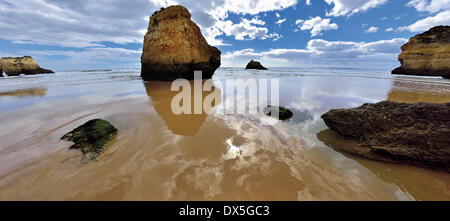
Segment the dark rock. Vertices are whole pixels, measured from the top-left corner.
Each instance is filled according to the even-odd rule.
[[[155,12],[150,19],[148,30],[144,38],[143,53],[141,59],[141,77],[146,81],[172,81],[181,78],[189,80],[194,80],[194,71],[202,71],[203,79],[210,79],[216,70],[221,64],[221,54],[220,50],[209,45],[203,36],[198,26],[192,21],[190,12],[182,6],[172,6]]]
[[[60,139],[76,143],[69,148],[72,149],[79,149],[85,155],[89,154],[94,158],[98,156],[104,149],[105,145],[117,134],[117,129],[107,121],[99,119],[95,119],[89,121],[63,136],[63,137]]]
[[[345,150],[368,158],[388,162],[392,162],[407,163],[418,166],[441,169],[450,172],[450,103],[442,104],[421,103],[413,104],[400,103],[385,101],[374,104],[365,104],[358,108],[332,110],[322,116],[325,123],[329,128],[353,143],[353,145],[348,145]]]
[[[268,69],[264,67],[261,63],[257,61],[252,60],[247,64],[246,69],[250,69],[263,70],[268,70]]]
[[[278,119],[281,120],[287,120],[293,117],[293,113],[290,110],[283,107],[273,106],[268,106],[263,110],[266,115],[274,117],[276,117],[271,115],[276,115],[278,112]]]

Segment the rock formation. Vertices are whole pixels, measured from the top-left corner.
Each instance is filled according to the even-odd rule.
[[[198,26],[192,21],[190,12],[182,6],[172,6],[156,12],[151,16],[147,32],[144,39],[143,53],[141,59],[142,66],[141,71],[142,78],[147,81],[172,81],[181,78],[190,80],[194,79],[194,70],[200,70],[203,72],[203,79],[211,78],[215,71],[221,64],[220,56],[221,52],[215,47],[209,46],[202,34]]]
[[[267,68],[263,66],[260,62],[252,60],[247,64],[246,69],[250,69],[263,70],[268,70]]]
[[[85,156],[90,154],[89,158],[94,159],[104,150],[104,148],[108,143],[117,133],[117,129],[107,121],[99,119],[95,119],[89,121],[63,136],[63,137],[60,139],[76,143],[69,148],[72,149],[79,149]]]
[[[340,148],[349,152],[372,159],[388,162],[401,162],[429,168],[438,168],[450,172],[450,103],[442,104],[421,103],[413,104],[400,103],[386,101],[375,104],[365,104],[359,108],[349,109],[342,109],[332,110],[322,116],[323,119],[329,128],[345,138],[351,144]]]
[[[31,75],[36,74],[50,73],[54,73],[53,71],[46,69],[40,67],[32,57],[28,56],[23,56],[25,57],[5,57],[0,59],[0,70],[4,71],[8,76],[17,76],[21,74]]]
[[[293,117],[293,112],[288,109],[283,107],[275,106],[269,106],[265,108],[264,108],[263,112],[267,115],[269,116],[276,117],[276,115],[279,120],[287,120]]]
[[[450,26],[437,26],[422,34],[417,35],[410,39],[408,43],[402,46],[402,52],[398,58],[402,66],[392,71],[393,74],[415,75],[432,76],[441,76],[445,78],[450,78]]]

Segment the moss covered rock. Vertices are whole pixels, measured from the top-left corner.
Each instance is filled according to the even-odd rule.
[[[100,154],[104,149],[106,145],[117,133],[117,129],[111,124],[107,121],[100,119],[95,119],[89,121],[63,136],[63,137],[60,139],[76,143],[69,148],[72,149],[77,149],[81,150],[84,155],[92,155],[91,159],[94,158]]]
[[[264,113],[269,116],[276,117],[278,112],[278,119],[281,120],[287,120],[293,117],[293,113],[290,110],[283,107],[273,106],[269,106],[264,109]]]

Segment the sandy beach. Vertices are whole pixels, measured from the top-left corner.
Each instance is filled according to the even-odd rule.
[[[241,68],[220,68],[213,78],[217,90],[221,93],[220,82],[230,79],[280,79],[280,103],[294,111],[294,117],[290,121],[269,125],[262,125],[257,119],[262,116],[231,114],[174,115],[170,109],[170,102],[176,93],[170,91],[170,83],[144,82],[139,78],[139,70],[105,70],[86,72],[62,72],[51,75],[40,75],[3,79],[0,84],[0,200],[7,200],[450,200],[450,175],[444,172],[429,170],[413,166],[378,162],[341,152],[332,148],[338,145],[344,145],[334,133],[327,129],[320,116],[332,108],[347,108],[385,100],[410,103],[423,102],[450,103],[450,81],[439,78],[392,76],[385,70],[370,71],[361,69],[275,69],[265,72],[245,70]],[[71,143],[59,139],[67,132],[93,118],[101,118],[109,121],[119,130],[119,134],[96,161],[83,161],[79,151],[68,149]],[[227,99],[226,94],[222,93],[222,100],[214,107],[218,109]]]

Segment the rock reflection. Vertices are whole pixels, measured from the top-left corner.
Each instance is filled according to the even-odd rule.
[[[396,102],[411,103],[427,102],[434,103],[445,103],[450,102],[450,84],[446,84],[442,82],[428,82],[408,80],[397,79],[393,83],[392,89],[390,91],[387,96],[387,100]]]
[[[194,104],[195,100],[194,91],[194,81],[190,81],[191,91],[190,95],[191,99],[191,114],[185,114],[183,113],[178,115],[173,112],[171,106],[172,99],[181,92],[177,91],[172,91],[171,88],[172,83],[164,82],[145,82],[144,84],[146,89],[147,95],[151,98],[152,104],[158,114],[165,122],[169,130],[178,135],[187,136],[195,136],[199,131],[206,119],[208,115],[204,110],[201,114],[194,114]],[[215,88],[214,84],[211,91],[202,91],[202,105],[208,95],[221,92],[219,88]],[[221,103],[221,100],[211,100],[211,108]]]
[[[317,134],[317,138],[327,146],[332,148],[341,153],[346,157],[354,160],[377,175],[379,178],[388,183],[395,183],[404,191],[409,193],[416,200],[450,200],[450,191],[447,186],[447,184],[450,180],[445,172],[434,171],[408,165],[401,164],[385,163],[369,159],[349,153],[343,150],[343,146],[357,145],[356,143],[349,141],[332,131],[328,129]]]
[[[46,95],[47,89],[43,88],[38,88],[36,89],[30,89],[18,90],[14,91],[0,92],[0,96],[12,96],[21,97],[38,96],[43,97]]]

